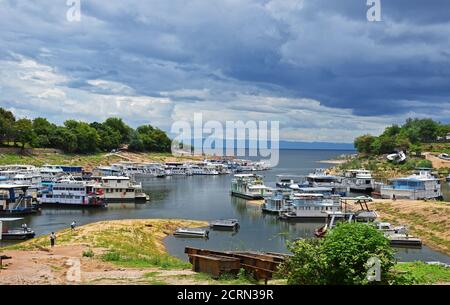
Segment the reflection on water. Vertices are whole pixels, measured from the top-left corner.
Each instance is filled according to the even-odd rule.
[[[149,194],[151,198],[150,204],[110,204],[108,209],[96,210],[92,209],[84,210],[70,210],[44,209],[41,215],[25,218],[28,225],[35,230],[38,235],[46,234],[69,227],[70,223],[74,220],[80,225],[97,221],[119,219],[174,218],[201,220],[208,220],[234,218],[240,221],[240,229],[237,233],[220,231],[211,231],[208,240],[198,239],[187,239],[170,237],[166,238],[166,246],[170,253],[186,260],[183,247],[188,246],[221,250],[254,250],[278,252],[287,252],[286,241],[302,237],[313,237],[314,230],[323,223],[290,223],[279,220],[276,216],[262,214],[259,205],[249,204],[246,200],[230,196],[229,190],[231,179],[230,175],[224,176],[198,176],[186,177],[178,176],[163,178],[153,178],[142,181],[145,192]],[[315,168],[328,166],[316,161],[330,159],[346,152],[340,151],[303,151],[290,150],[281,152],[279,167],[263,173],[265,182],[270,186],[275,186],[276,175],[283,174],[307,174]],[[450,258],[424,247],[420,250],[400,250],[398,255],[400,260],[437,260],[450,263]]]

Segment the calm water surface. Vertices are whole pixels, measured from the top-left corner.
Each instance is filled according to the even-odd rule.
[[[276,216],[262,214],[259,207],[239,198],[231,197],[229,192],[232,175],[222,176],[204,176],[153,178],[143,181],[144,190],[151,195],[152,201],[147,204],[110,204],[107,210],[72,210],[46,209],[39,215],[25,218],[28,225],[35,230],[38,235],[45,234],[67,228],[74,219],[80,225],[103,220],[126,219],[165,218],[180,218],[198,220],[210,220],[224,218],[237,218],[240,223],[240,230],[236,233],[211,231],[209,240],[168,237],[166,241],[167,250],[172,254],[185,260],[184,247],[188,246],[226,250],[262,250],[276,252],[286,252],[286,241],[301,237],[313,236],[314,230],[323,224],[319,222],[313,223],[288,223],[278,220]],[[349,151],[301,150],[282,150],[280,154],[280,163],[276,168],[263,172],[265,183],[270,186],[275,186],[276,175],[283,174],[295,174],[302,175],[307,174],[316,168],[324,168],[330,165],[316,162],[322,160],[331,159]],[[450,257],[424,247],[420,249],[398,249],[397,255],[399,260],[406,261],[417,260],[450,262]],[[450,187],[446,185],[445,192],[450,195]]]

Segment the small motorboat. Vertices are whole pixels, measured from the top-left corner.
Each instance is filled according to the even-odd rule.
[[[396,162],[397,163],[401,163],[405,161],[407,157],[405,153],[402,151],[399,152],[390,154],[385,157],[390,161]]]
[[[174,236],[179,237],[198,238],[208,238],[209,234],[209,231],[205,229],[197,228],[178,228],[173,234]]]
[[[29,228],[28,227],[18,228],[9,228],[9,223],[13,223],[24,219],[22,218],[0,218],[0,224],[1,236],[0,240],[23,240],[30,239],[35,237],[35,232]]]
[[[239,227],[239,223],[237,219],[226,219],[222,220],[216,220],[209,222],[210,228],[220,230],[237,230]]]
[[[442,153],[438,155],[438,159],[439,158],[443,160],[450,161],[450,156],[446,153]]]
[[[320,238],[324,237],[327,232],[328,228],[328,224],[325,224],[325,225],[317,229],[316,229],[314,233],[316,237]]]

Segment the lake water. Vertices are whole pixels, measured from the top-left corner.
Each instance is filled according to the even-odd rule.
[[[276,252],[287,252],[286,241],[301,237],[312,237],[315,229],[323,224],[319,222],[313,223],[289,223],[278,220],[276,216],[262,214],[259,206],[254,205],[244,200],[230,196],[230,182],[233,175],[221,176],[194,176],[188,177],[178,176],[162,178],[153,178],[143,181],[144,190],[151,196],[151,202],[146,204],[110,204],[107,210],[76,210],[44,209],[40,215],[25,218],[28,226],[34,229],[38,235],[46,234],[69,227],[70,223],[74,220],[80,225],[103,220],[124,219],[169,218],[180,218],[198,220],[211,220],[223,218],[237,218],[240,223],[240,230],[236,233],[211,231],[208,240],[167,237],[166,242],[167,249],[172,255],[185,259],[184,247],[189,246],[220,250],[260,250]],[[303,150],[281,150],[280,155],[280,164],[275,168],[261,173],[264,177],[265,183],[270,186],[275,186],[276,175],[283,174],[293,174],[304,175],[309,173],[316,168],[324,168],[330,166],[316,161],[331,159],[349,151]],[[398,249],[397,256],[402,261],[422,260],[427,261],[438,261],[450,263],[450,257],[432,250],[425,246],[421,249]]]

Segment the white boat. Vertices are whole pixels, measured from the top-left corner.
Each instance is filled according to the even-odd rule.
[[[385,157],[390,161],[394,161],[392,162],[400,163],[404,162],[407,158],[405,152],[401,151],[400,152],[389,154]]]
[[[280,188],[291,188],[292,185],[293,187],[294,188],[298,188],[299,184],[304,185],[306,180],[306,176],[290,175],[277,175],[276,178],[276,186]]]
[[[11,223],[17,222],[23,220],[23,218],[0,218],[0,241],[3,240],[24,240],[32,238],[35,236],[35,232],[29,228],[28,227],[16,228],[11,228]]]
[[[193,176],[194,175],[219,175],[219,172],[215,169],[216,168],[208,163],[188,163],[187,165],[189,168]]]
[[[337,212],[341,211],[340,196],[334,195],[330,198],[324,198],[324,194],[313,193],[309,194],[305,193],[301,193],[299,194],[294,194],[292,197],[292,204],[287,211],[281,213],[281,219],[288,220],[311,220],[318,219],[322,220],[327,218],[329,212]]]
[[[450,157],[449,155],[445,153],[442,153],[438,155],[438,159],[439,158],[443,160],[450,161]]]
[[[18,174],[12,177],[11,182],[17,184],[26,184],[35,187],[40,187],[42,182],[42,178],[40,175],[33,173],[26,173],[22,174]]]
[[[275,214],[279,215],[281,212],[285,210],[290,203],[290,199],[292,192],[292,190],[283,188],[284,189],[277,189],[272,192],[271,196],[266,196],[264,199],[264,203],[262,206],[262,212],[270,214]]]
[[[418,173],[405,177],[390,179],[390,185],[383,185],[380,190],[381,196],[382,198],[393,199],[394,197],[397,199],[410,199],[414,200],[429,199],[438,199],[442,198],[441,186],[439,181],[436,177],[432,176],[429,170],[420,170]]]
[[[132,202],[141,201],[145,202],[149,200],[149,196],[145,194],[142,190],[142,185],[140,184],[133,183],[129,177],[121,176],[106,176],[104,177],[99,177],[97,180],[87,184],[90,189],[92,193],[102,193],[107,203],[114,202]]]
[[[263,199],[266,193],[267,187],[263,184],[262,176],[254,174],[236,174],[232,180],[231,185],[231,194],[234,196],[252,200],[257,199]]]
[[[29,192],[30,185],[24,184],[24,185],[9,183],[0,184],[0,216],[5,216],[10,217],[14,216],[23,215],[34,214],[38,212],[39,210],[34,203],[32,197]]]
[[[215,220],[210,222],[209,224],[210,228],[220,230],[237,230],[239,227],[239,223],[237,219],[223,219],[219,220]]]
[[[192,175],[192,172],[190,168],[186,164],[179,162],[168,162],[166,163],[165,164],[165,169],[167,174],[170,175],[184,175],[184,176],[188,175]]]
[[[205,229],[197,228],[178,228],[173,234],[174,236],[179,237],[183,237],[202,238],[208,238],[209,234],[209,231]]]
[[[52,167],[47,165],[41,168],[37,169],[37,171],[41,177],[42,182],[54,182],[56,181],[63,176],[64,176],[64,172],[61,168],[57,167]]]
[[[372,192],[375,188],[375,180],[372,176],[371,171],[363,169],[355,169],[353,170],[349,170],[345,171],[343,181],[344,185],[345,184],[349,187],[350,191],[361,192]]]
[[[37,200],[44,205],[62,206],[81,207],[105,207],[105,197],[101,189],[95,191],[85,181],[77,181],[69,179],[65,179],[49,184],[47,188],[41,192],[41,197]]]

